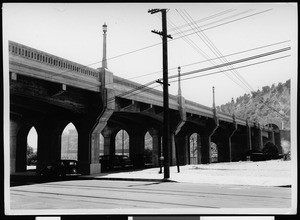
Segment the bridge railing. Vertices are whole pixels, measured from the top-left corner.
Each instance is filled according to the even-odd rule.
[[[76,63],[53,55],[35,49],[12,41],[9,41],[9,53],[13,55],[22,57],[31,60],[45,64],[54,67],[59,68],[64,71],[72,71],[86,76],[95,78],[99,79],[99,72],[96,70]]]

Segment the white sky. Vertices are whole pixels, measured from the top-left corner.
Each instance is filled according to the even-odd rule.
[[[45,4],[27,3],[6,3],[2,5],[3,15],[3,44],[7,44],[8,39],[84,65],[88,65],[98,62],[90,67],[97,68],[101,66],[102,54],[102,26],[105,21],[108,26],[107,39],[107,48],[108,68],[116,75],[142,84],[162,77],[162,72],[142,77],[144,75],[162,70],[162,44],[137,52],[111,59],[116,56],[162,42],[161,37],[150,30],[162,30],[161,13],[153,14],[148,13],[148,9],[159,8],[168,8],[168,34],[171,34],[174,40],[168,42],[168,59],[169,69],[182,65],[182,73],[214,65],[208,62],[184,67],[191,63],[207,60],[204,56],[191,47],[187,42],[172,30],[173,24],[177,26],[187,25],[180,14],[186,13],[195,21],[206,18],[206,21],[197,23],[216,48],[224,55],[235,53],[284,41],[288,42],[233,56],[227,57],[228,62],[243,58],[291,46],[289,51],[244,63],[238,64],[237,66],[256,62],[287,55],[292,55],[286,58],[236,70],[256,91],[263,86],[292,79],[292,84],[297,81],[297,41],[298,37],[297,20],[297,5],[293,3],[176,3],[157,4],[151,3],[97,3],[49,3]],[[215,86],[216,96],[216,105],[221,105],[246,93],[251,93],[248,89],[239,86],[223,73],[182,81],[182,93],[185,98],[212,107],[212,87]],[[216,57],[202,41],[199,34],[190,34],[188,38],[211,58]],[[171,83],[170,94],[177,94],[177,83]],[[246,16],[250,17],[212,28],[211,27]],[[225,11],[229,13],[214,18],[208,17]],[[191,33],[190,28],[180,29],[186,34]],[[177,69],[169,70],[169,75],[177,74]],[[269,11],[252,16],[251,15],[269,9]],[[232,77],[233,72],[226,73]],[[221,63],[216,60],[217,64]]]

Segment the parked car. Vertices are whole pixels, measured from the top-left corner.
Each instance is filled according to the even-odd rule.
[[[78,162],[75,160],[58,160],[49,165],[42,169],[39,173],[40,176],[49,177],[61,177],[72,176],[76,176],[80,175],[78,172]]]
[[[244,152],[243,158],[244,156],[244,160],[258,161],[262,161],[265,160],[265,156],[264,155],[261,151],[253,149],[251,150],[250,150],[245,153]]]
[[[132,166],[132,162],[129,158],[128,156],[124,155],[103,155],[99,157],[99,161],[101,165],[102,170],[106,170],[111,169],[118,167],[124,168],[128,166]]]

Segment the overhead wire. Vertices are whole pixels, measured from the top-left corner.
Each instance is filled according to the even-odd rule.
[[[122,93],[117,95],[117,97],[121,97],[121,98],[129,95],[129,97],[132,95],[137,95],[144,92],[155,88],[156,87],[160,86],[161,85],[157,85],[153,87],[147,87],[150,85],[155,83],[157,81],[152,81],[148,83],[143,85],[138,88],[133,89],[128,92]],[[243,68],[251,66],[277,60],[285,58],[291,56],[289,55],[285,55],[287,56],[283,56],[267,60],[254,63],[241,66],[237,67],[235,67],[236,69],[241,68]],[[181,79],[181,81],[207,76],[224,72],[229,70],[220,70],[212,73],[203,74],[201,75],[188,78]],[[116,97],[113,97],[109,99],[108,98],[107,103],[110,103],[114,101]],[[268,108],[272,109],[275,111],[280,114],[277,110],[266,104]],[[176,82],[179,80],[177,79],[175,80],[168,82],[170,83]],[[134,94],[129,94],[134,92],[138,92]],[[283,116],[282,114],[281,116]],[[139,90],[141,91],[138,91]]]
[[[197,23],[209,20],[223,15],[229,13],[233,11],[236,11],[236,9],[230,9],[223,11],[213,15],[200,19],[194,22]],[[174,28],[170,28],[169,31],[173,30],[178,33],[178,32],[182,34],[183,36],[183,32],[180,29],[186,25],[177,26],[168,18],[169,21],[173,27]],[[162,72],[160,71],[155,71],[157,72],[150,73],[135,77],[129,78],[132,79],[139,78],[145,76],[154,74]],[[199,50],[199,46],[198,49],[195,46],[191,45],[194,42],[186,42],[192,47],[197,50]],[[250,10],[245,11],[234,16],[236,16],[247,12]],[[185,37],[182,38],[187,41],[191,40],[189,38],[185,39]],[[175,69],[178,67],[175,67],[171,69]],[[158,14],[156,14],[156,17],[158,17]],[[251,10],[253,9],[249,9]],[[171,70],[170,68],[169,70]],[[201,52],[201,49],[200,50]]]
[[[222,16],[223,15],[234,11],[238,9],[230,9],[223,11],[213,15],[194,21],[197,23],[206,21],[212,19],[216,17]],[[172,27],[174,28],[169,28],[168,31],[171,32],[176,29],[181,29],[189,25],[185,24],[184,25],[178,26]]]
[[[286,47],[278,50],[268,52],[245,58],[237,60],[227,63],[221,64],[214,66],[204,68],[188,72],[181,74],[181,77],[197,73],[215,69],[219,68],[223,66],[229,65],[236,64],[252,60],[272,55],[279,53],[286,52],[284,51],[290,50],[290,47]],[[148,83],[142,85],[120,94],[118,94],[119,97],[123,97],[138,90],[141,90],[147,88],[147,86],[149,86],[157,82],[157,80],[153,80]],[[170,79],[178,77],[178,75],[172,75],[167,78]],[[116,97],[112,97],[112,98],[108,100],[110,102],[114,100],[115,98]],[[273,58],[275,59],[271,59],[270,61],[275,60],[280,58]],[[261,61],[263,62],[258,62],[258,64],[261,63],[266,62],[268,61]],[[285,56],[281,58],[284,58],[289,56]],[[162,80],[162,78],[158,79],[158,80]]]
[[[176,11],[185,22],[189,24],[193,24],[196,28],[196,34],[200,39],[217,57],[223,55],[217,54],[214,50],[214,49],[209,43],[207,39],[205,39],[201,30],[195,22],[186,15],[183,13],[181,14],[176,8]],[[231,80],[238,85],[238,86],[243,87],[234,77],[230,75],[226,72],[223,73]],[[210,56],[205,53],[204,54],[206,59],[210,59]],[[214,65],[216,65],[217,64],[213,61],[210,62]],[[226,68],[229,68],[227,65]],[[222,62],[222,59],[218,59],[221,60]],[[190,26],[193,28],[191,25]],[[246,12],[248,12],[247,10]]]
[[[215,53],[216,56],[217,54],[221,57],[223,56],[219,50],[216,47],[210,40],[205,33],[201,31],[201,29],[197,26],[196,25],[191,16],[184,10],[185,11],[185,15],[191,22],[191,23],[195,25],[198,32],[198,33],[203,34],[200,36],[203,36],[205,40],[209,43],[208,44],[204,43]],[[229,65],[230,66],[226,66],[246,87],[250,92],[254,90],[250,84],[241,76],[239,74],[236,69],[238,68],[234,68],[234,69]],[[270,109],[275,111],[276,112],[282,117],[284,116],[277,111],[277,110],[270,106],[264,101],[262,97],[259,96],[260,101]],[[229,61],[225,58],[221,58],[222,62],[227,62]],[[203,38],[201,37],[197,34],[200,38],[204,42]]]
[[[285,43],[290,42],[290,40],[285,40],[287,41],[283,41],[266,45],[253,48],[237,52],[229,54],[224,55],[220,57],[219,56],[214,58],[212,58],[208,60],[204,60],[191,63],[182,65],[179,66],[184,67],[185,67],[207,62],[211,60],[215,60],[219,59],[223,57],[228,57],[244,53],[256,50],[262,49],[268,47],[274,46]],[[152,75],[159,73],[162,73],[162,70],[160,70],[158,71],[152,72],[137,76],[129,78],[128,78],[129,80],[132,79],[140,78],[145,76]],[[169,68],[168,71],[177,69],[179,67],[177,66],[175,67]]]
[[[110,60],[121,57],[127,55],[144,50],[162,44],[161,42],[159,43],[154,44],[141,48],[137,49],[121,54],[106,59],[107,61]],[[270,10],[267,10],[260,12],[236,19],[232,21],[227,22],[219,24],[219,25],[214,26],[204,29],[203,30],[203,31],[207,30],[224,25],[230,23],[243,19],[248,18],[246,17],[254,16],[258,14],[264,13],[273,9],[268,9]],[[58,72],[60,73],[53,74],[47,78],[53,78],[53,77],[61,75],[68,72],[70,72],[73,70],[65,70],[67,71]],[[89,67],[93,65],[101,63],[103,61],[98,61],[90,64],[84,65],[80,65],[84,67]],[[181,38],[185,36],[188,36],[196,33],[190,33],[178,38],[174,38],[167,41],[173,41]]]
[[[229,65],[238,64],[236,63],[245,62],[251,60],[256,59],[267,56],[272,55],[279,53],[281,53],[287,51],[291,49],[291,47],[287,47],[267,52],[252,56],[240,59],[226,63],[221,64],[209,67],[184,73],[181,74],[181,78],[183,76],[192,74],[209,70],[217,68],[222,67]],[[176,75],[171,75],[173,76],[169,76],[169,79],[179,77]]]
[[[232,69],[239,69],[252,66],[259,64],[263,64],[264,63],[281,59],[286,58],[292,56],[290,55],[286,55],[284,56],[278,57],[262,61],[241,66],[236,67],[232,67]],[[205,76],[214,75],[218,73],[222,73],[231,70],[218,70],[220,71],[210,73],[202,74],[203,75],[194,76],[186,78],[179,79],[182,81],[188,80],[196,78],[200,78]],[[173,83],[178,81],[178,79],[176,79],[172,81],[169,81],[169,83]],[[203,70],[205,71],[199,70],[199,72],[204,72],[209,70]],[[196,73],[192,73],[190,74],[194,74]],[[175,78],[174,76],[173,78]],[[182,75],[181,76],[182,78]]]
[[[228,61],[218,49],[215,45],[200,28],[197,24],[195,24],[195,28],[196,28],[198,32],[197,35],[208,47],[215,55],[220,57],[220,61],[223,63]],[[235,70],[233,70],[232,72],[235,77],[248,89],[252,87],[239,75],[239,73]],[[187,19],[193,21],[193,19],[185,9],[184,11]],[[229,66],[227,66],[225,67],[229,69],[231,68],[230,64]],[[233,79],[235,78],[231,78],[229,79]],[[225,75],[229,76],[228,74]],[[241,87],[243,87],[242,85]]]
[[[250,15],[239,18],[226,22],[224,22],[220,24],[206,28],[203,28],[204,27],[210,25],[212,24],[208,24],[201,26],[203,32],[204,31],[205,31],[218,27],[231,23],[247,18],[260,14],[268,12],[274,9],[269,9],[267,10],[261,11]],[[187,34],[184,36],[188,36],[197,33],[193,31],[193,32]],[[174,38],[173,40],[174,40],[178,38]],[[191,31],[193,30],[189,30],[187,31]],[[170,41],[172,41],[171,39]]]

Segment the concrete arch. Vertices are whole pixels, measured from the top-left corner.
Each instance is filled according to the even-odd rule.
[[[130,137],[128,133],[125,129],[120,129],[115,131],[118,131],[113,135],[115,142],[115,155],[125,155],[130,156],[129,148],[130,148],[129,144],[130,140]]]
[[[159,159],[162,154],[162,145],[161,141],[162,141],[160,133],[160,131],[152,127],[148,129],[144,135],[145,143],[144,151],[145,161],[145,165],[150,166],[158,166],[159,164]],[[148,140],[146,138],[147,135],[150,136],[151,140],[151,148],[150,146],[147,150],[146,145]]]
[[[270,142],[276,145],[278,149],[279,154],[282,154],[283,152],[283,150],[281,144],[280,126],[280,124],[278,127],[278,124],[271,123],[266,125],[269,129],[267,132],[268,136],[267,134],[268,137],[263,138],[263,146],[265,146],[267,142]]]
[[[195,132],[191,134],[190,134],[188,139],[189,141],[189,162],[187,163],[192,164],[201,164],[201,137],[199,133]]]
[[[37,136],[39,136],[39,133],[38,128],[34,123],[26,122],[20,126],[18,131],[17,131],[15,151],[15,157],[13,158],[15,163],[15,172],[23,172],[27,170],[27,139],[29,132],[30,131],[32,127],[34,127],[37,133]],[[39,148],[38,144],[37,147],[38,148]]]
[[[34,126],[32,126],[27,136],[27,150],[26,155],[27,165],[26,163],[27,170],[34,170],[36,169],[37,159],[37,151],[38,135],[36,130]],[[29,146],[30,148],[30,149],[28,148]]]
[[[69,122],[64,128],[61,134],[61,145],[60,149],[61,159],[71,159],[78,160],[78,132],[75,126],[72,122]],[[70,133],[70,130],[66,131],[67,127],[72,128],[75,130],[75,133]]]
[[[264,125],[270,128],[275,132],[279,132],[280,130],[281,125],[272,123],[271,123]]]

